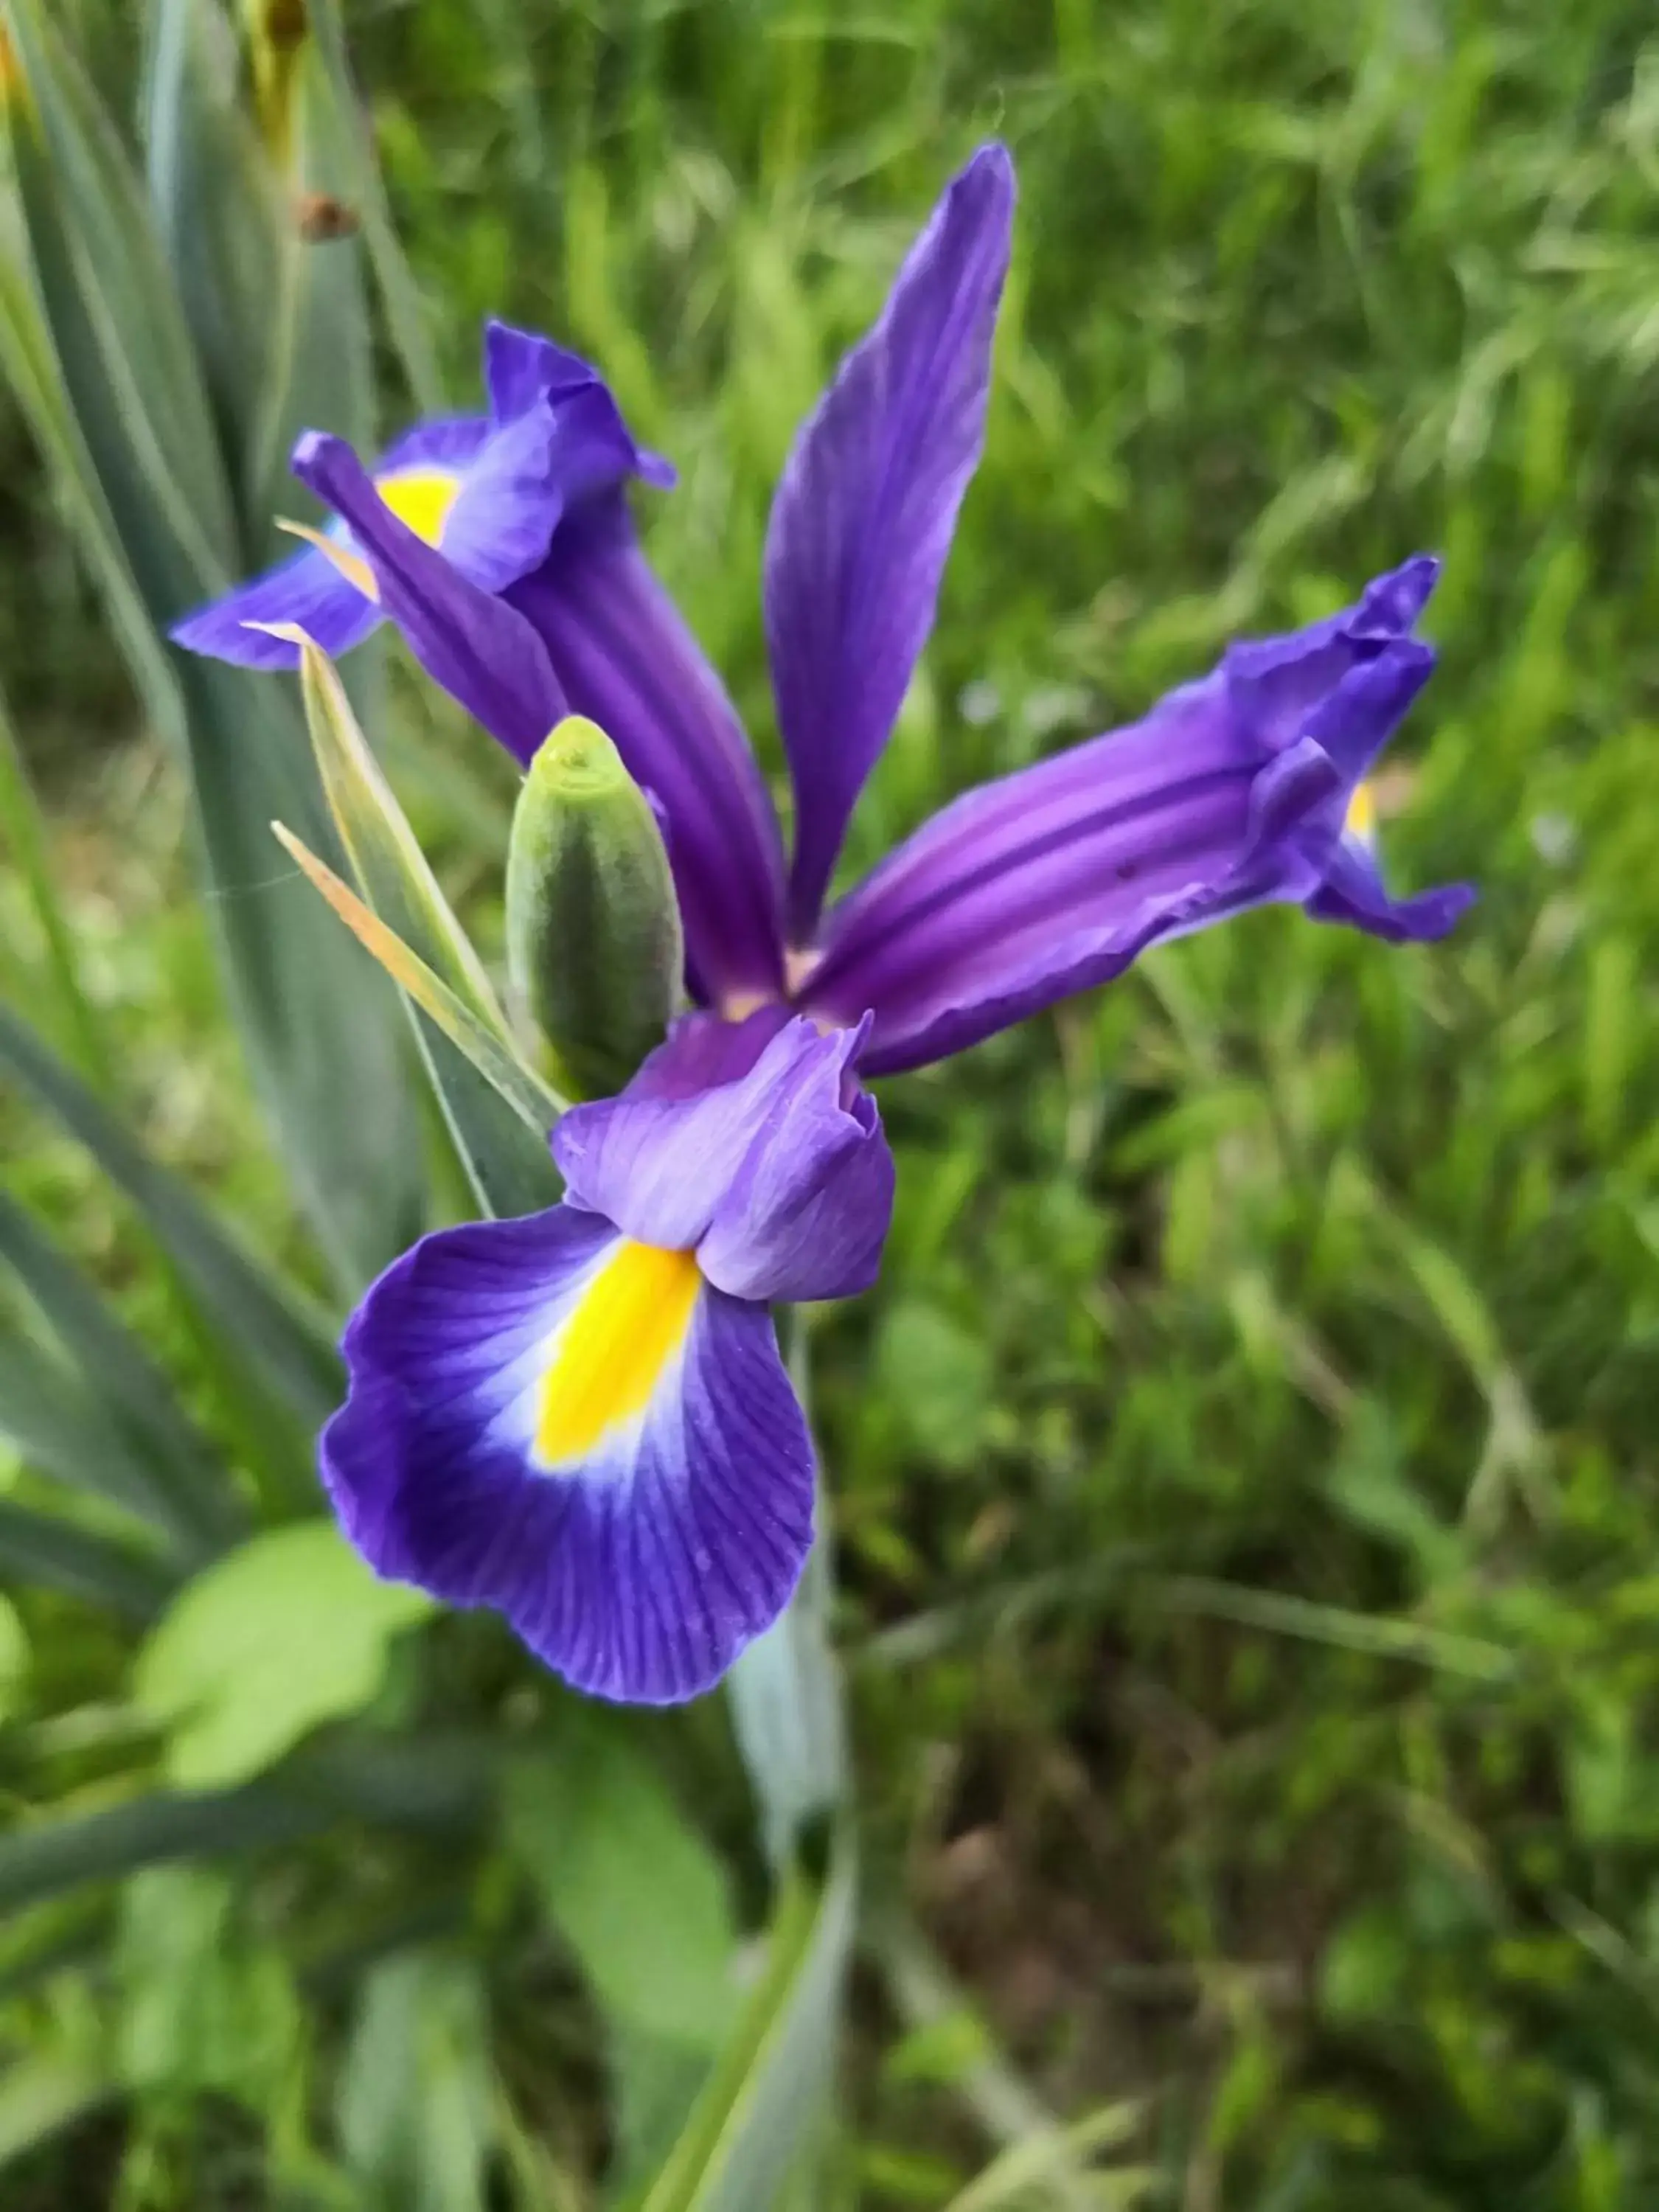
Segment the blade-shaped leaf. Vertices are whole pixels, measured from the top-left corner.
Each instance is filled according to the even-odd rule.
[[[82,988],[70,932],[54,881],[40,811],[18,744],[3,696],[0,692],[0,835],[23,882],[46,944],[52,997],[62,1019],[69,1045],[86,1076],[101,1081],[106,1063],[104,1045],[94,1010]]]
[[[485,1993],[474,1963],[438,1951],[410,1951],[381,1961],[368,1976],[339,2083],[338,2110],[342,2146],[374,2212],[483,2212],[489,2200],[488,2169],[495,2134],[493,2085],[486,2056],[489,2042]]]
[[[782,1887],[770,1935],[766,1965],[677,2145],[644,2202],[643,2212],[772,2212],[783,2184],[823,2124],[834,2081],[842,1989],[853,1941],[856,1881],[852,1844],[843,1837],[822,1885],[797,1872]]]
[[[174,1577],[158,1560],[59,1518],[0,1499],[0,1565],[15,1581],[58,1589],[104,1607],[125,1619],[142,1623],[155,1616],[174,1584]]]
[[[152,1495],[161,1503],[173,1531],[198,1553],[209,1553],[245,1522],[224,1471],[139,1343],[118,1321],[94,1289],[58,1252],[23,1209],[0,1193],[0,1262],[9,1267],[74,1361],[82,1389],[142,1455]]]
[[[275,813],[303,825],[327,849],[326,821],[295,703],[267,678],[162,650],[156,632],[228,583],[247,556],[236,534],[212,419],[167,266],[148,228],[143,191],[115,133],[47,23],[40,0],[5,0],[28,88],[9,109],[24,270],[9,267],[0,288],[7,364],[69,500],[152,720],[189,765],[215,922],[237,1016],[267,1111],[293,1170],[297,1194],[343,1284],[353,1291],[419,1230],[419,1149],[394,1010],[370,968],[330,951],[313,905],[292,882],[270,878],[264,825]]]
[[[218,588],[230,580],[239,557],[234,513],[216,442],[210,434],[206,392],[185,318],[118,136],[83,73],[52,27],[44,0],[7,0],[7,18],[26,92],[9,106],[17,178],[35,250],[35,264],[72,403],[84,424],[126,544],[171,544],[171,557]]]
[[[0,1006],[0,1075],[20,1084],[55,1121],[88,1150],[111,1179],[137,1206],[224,1340],[240,1354],[256,1406],[274,1389],[308,1430],[319,1426],[339,1401],[343,1381],[327,1324],[317,1312],[248,1255],[181,1182],[148,1157],[86,1085],[10,1011]]]
[[[398,985],[532,1129],[545,1139],[564,1110],[563,1103],[520,1058],[506,1035],[488,1024],[367,907],[347,885],[280,823],[271,824],[275,835],[344,924]]]
[[[834,1576],[826,1512],[817,1513],[818,1534],[797,1589],[780,1620],[739,1656],[726,1684],[735,1734],[761,1813],[768,1853],[780,1874],[792,1863],[806,1832],[843,1804],[848,1790],[843,1686],[829,1633]],[[784,1322],[786,1356],[797,1395],[810,1418],[811,1389],[808,1322],[803,1312],[794,1309]]]
[[[191,1796],[153,1793],[84,1816],[46,1820],[0,1838],[0,1911],[9,1912],[89,1883],[122,1879],[141,1868],[221,1852],[289,1843],[329,1827],[338,1815],[328,1802],[288,1795],[270,1785],[254,1785],[242,1790]]]
[[[444,403],[442,384],[428,330],[426,311],[395,228],[366,122],[367,109],[352,81],[339,0],[312,0],[311,21],[331,110],[330,128],[343,167],[343,193],[362,226],[391,337],[417,411],[427,416],[442,412]]]
[[[294,514],[295,489],[288,470],[298,434],[308,428],[336,431],[365,451],[375,442],[377,398],[374,344],[364,249],[355,235],[311,241],[296,211],[308,204],[353,207],[360,128],[355,113],[344,114],[333,97],[313,29],[293,58],[291,165],[283,179],[285,198],[278,264],[281,284],[272,347],[258,390],[258,416],[245,461],[250,512],[269,540],[277,512]]]
[[[33,1468],[73,1489],[104,1500],[159,1533],[173,1534],[166,1506],[155,1490],[149,1468],[69,1366],[0,1310],[0,1433]]]
[[[507,1026],[481,963],[449,905],[357,723],[337,671],[311,640],[295,631],[302,655],[302,681],[309,726],[325,797],[365,899],[384,922],[447,985],[483,1026],[507,1040]],[[556,1200],[560,1186],[546,1146],[441,1029],[411,1006],[426,1061],[453,1137],[482,1206],[496,1216],[528,1213]]]
[[[717,1857],[652,1766],[619,1729],[586,1714],[573,1717],[556,1743],[514,1771],[508,1793],[509,1838],[517,1857],[535,1882],[547,1914],[573,1949],[607,2020],[664,2043],[707,2053],[717,2045],[734,2008],[736,1931],[726,1878]]]

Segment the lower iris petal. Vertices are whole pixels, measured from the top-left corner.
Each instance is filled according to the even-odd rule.
[[[580,1690],[623,1702],[678,1702],[709,1688],[787,1602],[811,1544],[814,1474],[810,1439],[764,1305],[731,1297],[706,1284],[690,1255],[624,1240],[604,1216],[566,1204],[526,1219],[474,1224],[429,1236],[371,1287],[344,1340],[351,1395],[322,1438],[322,1474],[347,1533],[380,1573],[417,1583],[452,1603],[497,1609],[535,1654]]]

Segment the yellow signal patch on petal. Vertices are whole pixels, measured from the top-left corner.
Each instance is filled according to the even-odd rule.
[[[1369,781],[1362,781],[1355,788],[1349,800],[1344,823],[1345,830],[1368,845],[1375,841],[1376,830],[1376,808],[1373,787]]]
[[[392,513],[428,545],[438,547],[462,485],[460,477],[453,471],[422,466],[398,470],[376,479],[376,489]]]
[[[576,1306],[551,1341],[550,1363],[541,1381],[534,1448],[537,1459],[549,1468],[569,1463],[586,1456],[612,1431],[644,1412],[662,1376],[685,1341],[702,1280],[694,1255],[623,1241],[587,1283]]]

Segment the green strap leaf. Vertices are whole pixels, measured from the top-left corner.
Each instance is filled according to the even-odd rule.
[[[290,1843],[326,1829],[337,1817],[331,1804],[284,1793],[274,1787],[258,1784],[243,1790],[191,1796],[153,1793],[83,1817],[46,1821],[0,1838],[0,1911],[8,1913],[91,1883],[119,1880],[144,1867],[222,1852]]]
[[[100,475],[112,488],[124,538],[132,544],[164,530],[196,574],[219,588],[233,576],[239,550],[228,483],[209,422],[208,398],[185,315],[118,133],[73,56],[53,30],[43,0],[7,0],[7,17],[25,90],[9,106],[17,179],[35,249],[35,263],[76,414],[90,426]]]
[[[174,1577],[161,1562],[59,1518],[0,1499],[0,1563],[20,1582],[57,1589],[101,1605],[124,1619],[143,1624],[158,1613],[174,1585]]]
[[[766,1964],[672,2154],[644,2201],[642,2212],[774,2212],[782,2189],[824,2124],[834,2076],[842,1990],[854,1932],[855,1866],[850,1842],[843,1837],[833,1854],[829,1876],[820,1884],[797,1871],[785,1881],[775,1916]]]
[[[5,702],[0,692],[0,830],[23,882],[46,945],[46,973],[70,1047],[86,1076],[95,1082],[104,1080],[106,1057],[98,1021],[82,983],[72,938],[53,876],[44,822]]]
[[[450,1853],[477,1832],[488,1812],[495,1778],[495,1746],[465,1735],[399,1740],[343,1729],[335,1738],[295,1753],[274,1777],[240,1789],[190,1794],[152,1792],[88,1814],[47,1820],[0,1838],[0,1914],[6,1914],[93,1883],[121,1880],[142,1868],[232,1851],[285,1845],[326,1832],[349,1819],[441,1837]]]
[[[341,1400],[343,1376],[327,1323],[317,1312],[248,1255],[181,1182],[148,1157],[94,1095],[10,1010],[0,1006],[0,1073],[19,1083],[64,1130],[82,1144],[141,1212],[215,1325],[216,1336],[240,1354],[256,1412],[262,1403],[276,1413],[270,1393],[310,1430],[319,1426]]]
[[[64,1258],[24,1210],[0,1193],[0,1255],[52,1328],[75,1365],[81,1389],[142,1455],[152,1498],[158,1503],[173,1533],[192,1552],[204,1557],[230,1539],[245,1522],[222,1466],[139,1343],[114,1316],[90,1283]]]
[[[172,1534],[165,1504],[156,1494],[149,1468],[71,1368],[0,1312],[0,1433],[33,1468],[71,1488],[102,1499],[159,1533]]]
[[[817,1535],[799,1584],[781,1618],[740,1656],[726,1683],[734,1731],[761,1815],[763,1832],[773,1868],[781,1876],[793,1862],[805,1838],[848,1802],[849,1783],[842,1673],[829,1636],[834,1575],[826,1514],[820,1504]],[[808,1316],[798,1308],[782,1317],[783,1342],[792,1383],[809,1419],[811,1406]]]
[[[185,656],[170,660],[158,634],[264,554],[239,537],[207,398],[167,264],[149,230],[143,194],[115,131],[48,26],[40,0],[5,0],[27,88],[9,107],[22,264],[0,275],[0,335],[9,370],[64,490],[153,722],[189,767],[213,915],[236,1015],[269,1116],[288,1157],[297,1194],[343,1285],[351,1292],[419,1232],[422,1208],[419,1139],[395,1010],[368,967],[338,957],[302,886],[271,876],[264,825],[275,814],[299,824],[327,850],[328,823],[295,704],[267,678]]]
[[[324,653],[301,631],[289,633],[302,653],[302,690],[323,793],[368,904],[453,994],[481,1025],[512,1050],[511,1035],[481,962],[450,907],[356,720],[337,672]],[[495,1216],[528,1213],[556,1202],[560,1186],[543,1135],[533,1131],[434,1018],[406,995],[429,1074],[461,1159],[482,1206]]]
[[[427,312],[396,231],[366,119],[368,109],[353,81],[346,46],[343,13],[337,0],[312,0],[311,20],[331,110],[335,142],[345,170],[342,190],[361,223],[391,337],[416,410],[424,416],[442,413],[445,404],[442,381],[428,333]]]

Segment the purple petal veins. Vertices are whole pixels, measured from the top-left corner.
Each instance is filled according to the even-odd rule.
[[[854,805],[887,738],[929,630],[960,505],[983,447],[994,325],[1008,264],[1015,182],[1006,149],[986,145],[949,185],[902,267],[877,325],[846,359],[792,451],[775,500],[766,550],[764,604],[774,685],[797,799],[795,850],[788,896],[791,942],[810,944]]]

